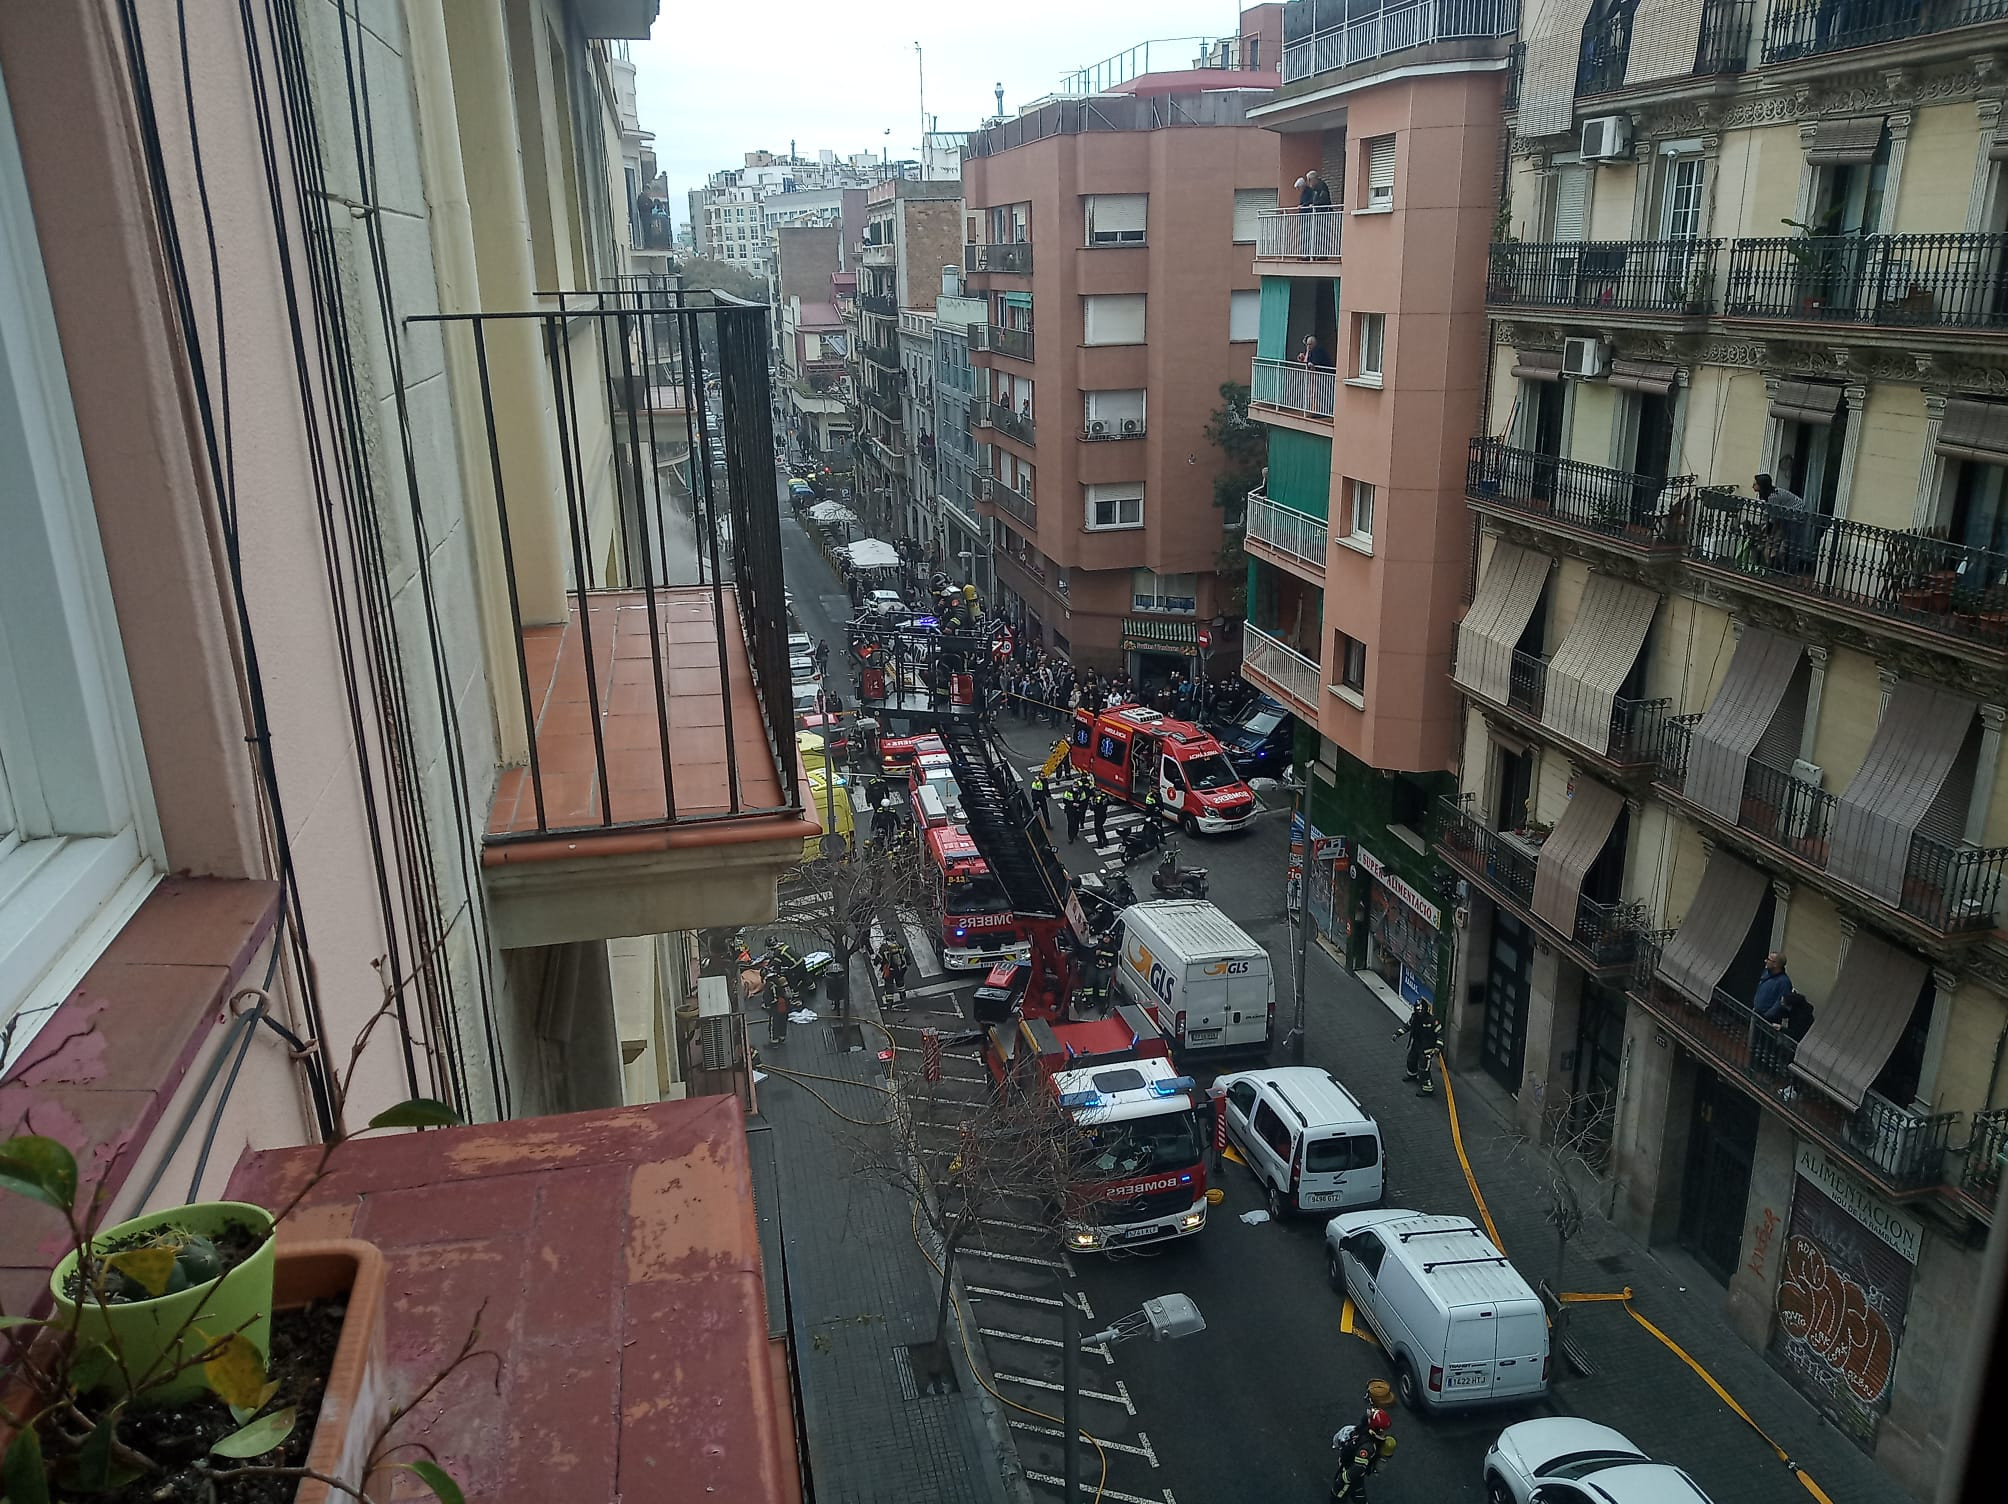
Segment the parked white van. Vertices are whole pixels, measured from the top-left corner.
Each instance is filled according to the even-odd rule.
[[[1549,1359],[1548,1328],[1543,1303],[1477,1224],[1462,1216],[1426,1215],[1400,1208],[1339,1214],[1326,1229],[1328,1272],[1333,1288],[1350,1298],[1395,1366],[1395,1389],[1403,1406],[1430,1411],[1494,1402],[1528,1401],[1547,1392]]]
[[[1225,1089],[1226,1131],[1266,1191],[1270,1214],[1279,1219],[1288,1211],[1332,1210],[1376,1205],[1385,1190],[1382,1142],[1377,1124],[1351,1092],[1324,1069],[1297,1066],[1241,1072],[1218,1077],[1215,1084]]]
[[[1117,923],[1116,938],[1119,959],[1114,980],[1119,999],[1143,1007],[1160,1019],[1178,1055],[1267,1049],[1273,1030],[1274,984],[1267,952],[1214,904],[1201,900],[1175,899],[1140,903],[1125,910]]]

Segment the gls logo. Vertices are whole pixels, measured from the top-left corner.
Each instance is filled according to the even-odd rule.
[[[1245,959],[1240,961],[1222,961],[1209,964],[1203,973],[1208,976],[1233,975],[1240,975],[1249,973],[1251,963]]]
[[[1151,991],[1168,1007],[1173,1001],[1175,979],[1173,973],[1155,958],[1147,946],[1139,941],[1131,939],[1128,951],[1128,963],[1139,975],[1144,977]]]

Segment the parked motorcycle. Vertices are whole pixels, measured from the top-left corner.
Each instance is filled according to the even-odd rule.
[[[1166,842],[1162,858],[1150,877],[1153,888],[1159,895],[1173,897],[1206,898],[1208,891],[1208,870],[1201,867],[1184,867],[1180,865],[1178,848],[1175,842]]]
[[[1119,861],[1126,867],[1132,865],[1151,851],[1157,849],[1165,843],[1165,833],[1162,824],[1154,818],[1146,818],[1142,823],[1123,829],[1120,839]]]

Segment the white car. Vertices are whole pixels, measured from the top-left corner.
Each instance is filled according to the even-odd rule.
[[[869,592],[865,604],[868,609],[883,615],[905,615],[909,609],[898,593],[890,590],[879,589]]]
[[[1567,1416],[1524,1421],[1504,1428],[1483,1462],[1487,1504],[1711,1504],[1706,1495],[1680,1467],[1653,1461],[1622,1434],[1611,1428]]]
[[[797,714],[811,713],[818,709],[817,701],[823,690],[822,680],[818,677],[804,681],[799,680],[792,685],[792,711]]]

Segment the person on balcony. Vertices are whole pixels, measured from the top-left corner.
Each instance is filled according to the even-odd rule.
[[[1752,1006],[1755,1013],[1767,1024],[1775,1024],[1785,1018],[1788,998],[1794,989],[1786,967],[1786,958],[1782,952],[1772,952],[1765,960],[1763,974],[1757,987]]]
[[[1303,211],[1330,208],[1333,202],[1329,185],[1316,170],[1311,170],[1298,180],[1296,186],[1299,192],[1299,210]]]
[[[1334,369],[1334,362],[1315,334],[1306,335],[1299,357],[1299,362],[1311,368]]]
[[[1809,574],[1817,556],[1821,521],[1802,496],[1775,484],[1770,473],[1758,473],[1753,480],[1753,489],[1758,499],[1766,505],[1768,518],[1765,525],[1767,561],[1772,569],[1789,574]]]

